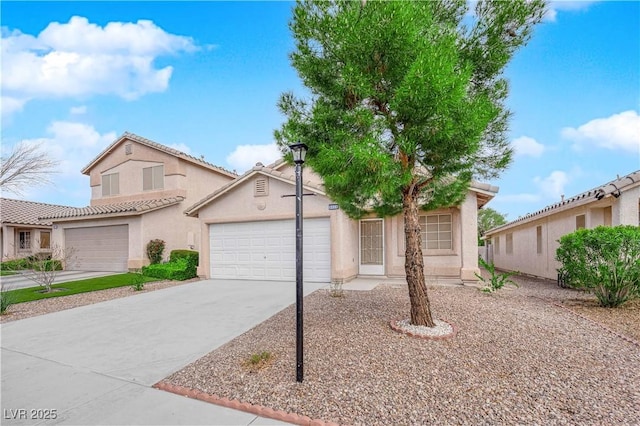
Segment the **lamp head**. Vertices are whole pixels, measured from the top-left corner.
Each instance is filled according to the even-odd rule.
[[[291,150],[293,156],[293,160],[295,164],[303,164],[305,161],[306,153],[308,148],[306,144],[299,142],[288,146]]]

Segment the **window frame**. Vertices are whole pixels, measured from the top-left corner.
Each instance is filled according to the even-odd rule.
[[[102,196],[104,197],[118,195],[120,194],[119,187],[119,172],[114,172],[116,173],[103,174],[101,183],[102,189]]]
[[[18,250],[21,251],[30,251],[32,250],[32,246],[31,231],[29,230],[19,230],[18,233]]]
[[[154,165],[156,166],[144,167],[142,170],[142,191],[151,191],[160,190],[164,189],[164,164]],[[146,187],[147,179],[149,179],[150,183],[150,187]],[[145,177],[147,172],[149,173],[148,178]]]
[[[448,254],[454,252],[454,215],[450,212],[438,213],[419,215],[419,222],[421,230],[422,251],[429,254],[442,253]],[[437,238],[435,241],[428,236],[436,234]],[[448,223],[440,220],[444,217],[448,217]],[[429,225],[437,227],[435,231],[429,229]],[[429,223],[429,218],[436,218],[436,221]],[[442,238],[442,234],[448,234],[448,238]],[[436,247],[433,247],[432,243],[436,243]],[[448,248],[447,245],[442,243],[448,243]],[[430,242],[432,246],[430,248]],[[447,224],[449,229],[447,229]]]

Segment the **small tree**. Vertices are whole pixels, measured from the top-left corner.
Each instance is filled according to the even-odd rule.
[[[491,208],[485,208],[478,210],[478,245],[484,245],[484,240],[481,239],[485,234],[489,230],[505,224],[507,223],[506,215],[504,215]]]
[[[60,270],[73,259],[76,251],[73,247],[64,248],[56,243],[52,244],[50,253],[38,253],[29,257],[28,260],[29,269],[25,274],[26,277],[43,287],[45,292],[51,292],[53,284]]]
[[[512,154],[507,138],[509,112],[505,105],[509,89],[503,71],[517,50],[528,41],[536,24],[541,21],[546,7],[543,0],[477,1],[473,18],[468,13],[468,2],[463,0],[397,1],[307,1],[296,2],[290,26],[296,45],[291,57],[292,63],[311,95],[310,100],[297,98],[291,93],[283,94],[278,105],[288,120],[274,135],[282,148],[298,140],[309,147],[307,162],[323,179],[327,193],[351,218],[359,218],[373,211],[381,217],[403,214],[405,236],[405,272],[409,291],[411,325],[434,327],[425,280],[419,211],[458,205],[463,201],[473,178],[495,178],[509,164]]]
[[[148,242],[146,249],[147,255],[152,265],[153,264],[157,264],[162,261],[162,257],[165,247],[165,242],[160,239],[155,239]]]
[[[628,225],[624,226],[608,227],[602,226],[591,229],[581,229],[560,238],[560,245],[556,252],[556,258],[562,265],[558,272],[564,275],[566,285],[575,288],[583,288],[593,291],[601,305],[607,307],[616,307],[621,305],[631,298],[640,294],[640,227]]]
[[[43,150],[40,144],[28,144],[23,142],[14,146],[10,153],[1,157],[0,174],[0,189],[17,194],[21,194],[25,188],[32,186],[50,183],[49,175],[55,173],[58,162],[52,159],[49,153]]]

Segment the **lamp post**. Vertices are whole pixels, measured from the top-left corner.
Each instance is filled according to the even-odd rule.
[[[303,204],[302,181],[302,166],[304,163],[307,150],[308,147],[303,143],[298,142],[289,146],[292,152],[293,158],[295,165],[296,189],[296,378],[297,382],[302,382],[304,374],[303,347]]]

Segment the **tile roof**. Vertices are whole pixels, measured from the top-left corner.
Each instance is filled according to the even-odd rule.
[[[42,218],[46,219],[78,219],[100,215],[117,216],[124,214],[140,214],[177,204],[183,201],[184,197],[178,196],[169,198],[161,199],[137,201],[114,204],[95,206],[89,206],[81,208],[73,208],[56,213]]]
[[[41,220],[40,218],[64,213],[74,209],[75,207],[48,204],[37,202],[19,200],[4,198],[0,198],[0,214],[2,223],[12,224],[33,225],[52,226],[51,220]]]
[[[636,186],[640,183],[640,170],[639,170],[622,177],[617,177],[616,179],[602,185],[556,203],[549,205],[542,209],[519,218],[506,224],[487,231],[486,235],[533,220],[550,215],[556,212],[591,202],[597,201],[607,197],[618,197],[626,190]]]
[[[237,173],[225,169],[203,160],[203,159],[192,156],[183,152],[129,132],[125,132],[117,139],[99,154],[86,166],[80,171],[84,174],[88,174],[89,170],[102,158],[106,155],[117,145],[126,140],[130,140],[166,153],[193,163],[221,173],[230,177],[238,177]]]

